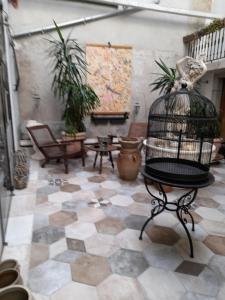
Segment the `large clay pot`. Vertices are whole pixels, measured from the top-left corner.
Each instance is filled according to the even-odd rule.
[[[4,288],[8,286],[19,284],[23,284],[23,282],[19,272],[17,270],[13,269],[7,269],[0,272],[0,289]]]
[[[34,300],[34,299],[28,289],[25,288],[21,286],[17,285],[13,286],[11,286],[0,290],[0,300]]]
[[[1,262],[0,263],[0,272],[4,271],[2,270],[10,269],[14,269],[18,271],[19,272],[20,270],[20,266],[17,260],[13,259],[8,259],[6,260],[5,260]]]
[[[141,142],[141,140],[137,138],[123,138],[119,141],[121,145],[120,153],[118,154],[117,163],[118,172],[121,179],[131,181],[136,179],[138,174],[141,162],[141,156],[140,152],[138,148]]]

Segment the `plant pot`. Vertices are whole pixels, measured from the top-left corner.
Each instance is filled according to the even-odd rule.
[[[0,289],[4,288],[8,286],[19,284],[23,284],[23,282],[19,272],[17,270],[13,269],[6,269],[1,272],[0,273]]]
[[[14,285],[16,286],[12,286],[4,288],[0,290],[0,300],[34,300],[30,291],[22,286],[18,285]]]
[[[140,152],[138,148],[140,144],[140,139],[134,138],[121,138],[120,141],[121,147],[120,152],[118,155],[117,162],[117,166],[120,178],[124,180],[131,181],[135,180],[137,177],[141,163],[141,156]]]
[[[0,264],[0,272],[4,271],[2,270],[10,269],[14,269],[18,271],[19,273],[20,269],[20,266],[17,260],[13,259],[9,259],[2,261]]]
[[[217,160],[219,156],[218,152],[220,149],[222,145],[223,139],[224,138],[214,138],[213,143],[213,144],[216,148],[214,152],[213,154],[212,152],[212,161],[215,160]]]

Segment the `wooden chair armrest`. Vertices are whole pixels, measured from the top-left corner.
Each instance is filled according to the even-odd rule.
[[[57,143],[53,143],[49,144],[45,144],[40,146],[40,148],[47,148],[58,147],[65,148],[66,145],[65,144]]]

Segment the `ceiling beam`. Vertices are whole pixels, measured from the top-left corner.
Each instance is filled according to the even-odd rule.
[[[98,0],[99,4],[100,3],[115,5],[121,5],[125,7],[130,7],[153,11],[155,12],[171,14],[186,16],[199,18],[210,19],[214,19],[223,18],[223,16],[222,15],[204,12],[198,11],[188,10],[176,8],[164,7],[157,4],[161,1],[155,1],[155,5],[147,0]]]

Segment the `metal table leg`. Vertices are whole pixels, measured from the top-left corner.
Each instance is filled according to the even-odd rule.
[[[192,231],[194,231],[195,230],[194,225],[194,220],[189,210],[197,195],[197,193],[198,189],[196,188],[192,189],[188,192],[183,195],[175,202],[169,202],[167,198],[167,196],[163,188],[163,185],[158,182],[156,183],[159,185],[160,189],[159,193],[159,197],[158,197],[151,192],[149,188],[147,179],[145,177],[145,185],[148,192],[153,198],[152,200],[152,204],[156,206],[152,208],[150,217],[148,218],[142,227],[139,239],[142,240],[142,236],[145,229],[147,225],[153,218],[161,213],[165,210],[172,211],[176,212],[177,217],[180,222],[182,225],[187,235],[189,243],[190,249],[190,257],[194,258],[193,253],[193,245],[190,233],[186,225],[187,224],[187,220],[186,216],[188,215],[190,217],[192,225]]]

